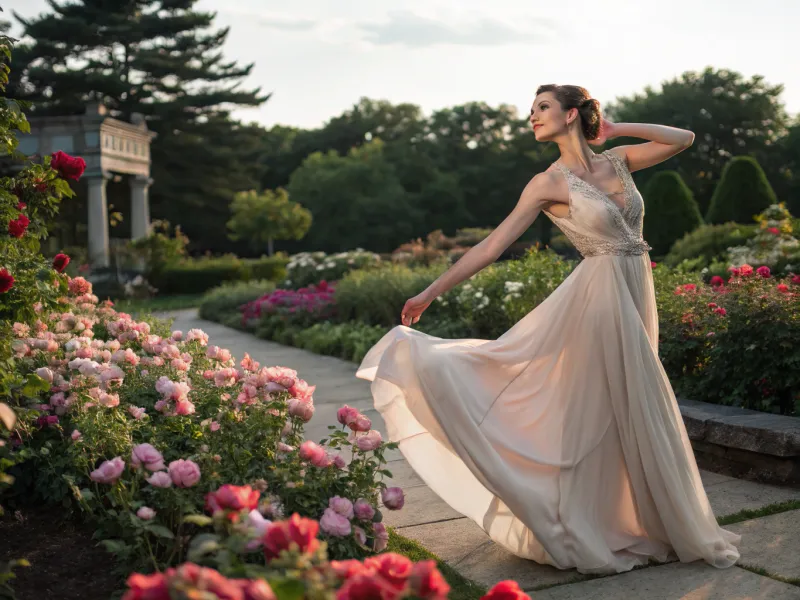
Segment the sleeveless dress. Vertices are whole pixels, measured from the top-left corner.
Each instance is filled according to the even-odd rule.
[[[355,376],[370,381],[375,406],[385,420],[388,436],[427,485],[455,510],[475,521],[494,541],[516,555],[563,569],[574,568],[583,573],[619,573],[654,559],[663,562],[675,556],[684,563],[701,559],[718,568],[730,567],[738,560],[740,536],[719,527],[710,507],[672,387],[658,357],[658,321],[648,244],[642,239],[643,202],[623,158],[608,150],[602,154],[611,161],[624,187],[624,207],[556,161],[569,186],[569,216],[546,214],[585,257],[552,294],[496,340],[437,338],[404,326],[393,327],[365,356]]]

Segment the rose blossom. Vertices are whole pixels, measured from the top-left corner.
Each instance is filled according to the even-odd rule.
[[[340,497],[339,495],[329,498],[329,508],[348,519],[352,519],[354,515],[354,508],[352,503],[349,499]]]
[[[179,487],[191,487],[199,481],[200,477],[200,470],[197,464],[190,460],[179,459],[170,463],[168,468],[170,477],[175,485]]]
[[[353,534],[357,541],[361,546],[365,545],[367,540],[366,533],[363,528],[357,526],[353,526]]]
[[[359,498],[354,505],[354,513],[357,518],[361,520],[367,521],[371,521],[375,514],[375,510],[368,501],[363,498]]]
[[[357,437],[355,441],[356,446],[362,451],[365,452],[372,451],[378,448],[381,444],[382,440],[380,432],[376,430],[371,430],[364,435]]]
[[[72,441],[76,441],[82,437],[82,435],[80,431],[76,429],[72,432],[71,437]]]
[[[205,496],[206,505],[206,509],[213,513],[230,510],[230,511],[253,510],[257,508],[260,496],[260,492],[251,488],[250,486],[237,486],[229,484],[225,484],[214,492],[210,492]],[[238,519],[238,515],[234,516]]]
[[[155,473],[146,479],[152,486],[160,488],[167,488],[172,486],[172,480],[169,474],[165,471],[160,471]]]
[[[162,454],[154,447],[148,443],[143,443],[133,447],[131,459],[132,466],[137,467],[143,466],[148,470],[152,472],[163,470],[165,467]]]
[[[315,411],[314,405],[308,402],[293,398],[287,403],[288,409],[288,413],[293,416],[300,418],[302,421],[307,422],[311,419]]]
[[[134,573],[127,578],[126,585],[129,587],[122,600],[170,600],[170,593],[166,575],[163,573],[155,573],[151,575],[146,575],[138,573]]]
[[[300,517],[298,513],[293,513],[289,519],[273,523],[267,530],[262,540],[265,557],[268,561],[279,556],[282,550],[295,550],[305,553],[313,553],[317,551],[320,545],[317,535],[319,528],[319,524],[316,520]]]
[[[522,591],[517,582],[512,580],[505,580],[499,582],[493,586],[485,596],[483,596],[483,600],[530,600],[530,597]]]
[[[322,530],[330,535],[341,537],[348,535],[352,532],[352,527],[350,521],[345,517],[330,508],[326,508],[322,517],[320,520],[320,526]]]
[[[154,518],[156,514],[156,511],[146,506],[142,506],[144,507],[139,508],[136,514],[140,519],[145,520],[150,520]]]
[[[36,375],[45,380],[46,382],[51,383],[53,382],[54,374],[52,370],[46,367],[41,367],[36,370]]]
[[[90,478],[94,481],[100,483],[113,484],[119,479],[125,467],[125,463],[121,457],[116,457],[113,459],[104,461],[98,468],[90,473]]]
[[[128,411],[134,419],[139,420],[143,419],[146,413],[146,409],[142,407],[129,406]]]
[[[52,169],[58,171],[60,176],[65,179],[79,180],[86,167],[86,163],[84,159],[80,157],[75,157],[61,151],[57,151],[51,155],[51,161],[50,165]]]
[[[402,508],[404,504],[404,495],[402,489],[398,487],[391,487],[385,488],[381,491],[382,500],[387,509],[394,510],[398,510]]]
[[[343,405],[337,412],[337,419],[340,424],[345,425],[350,425],[358,416],[360,414],[358,410],[354,408],[347,405]]]
[[[323,459],[325,455],[325,449],[321,446],[310,440],[307,440],[300,445],[300,450],[299,452],[301,459],[315,462]]]
[[[768,266],[761,266],[756,269],[756,271],[760,277],[765,278],[770,278],[771,276],[771,272]]]
[[[59,253],[54,257],[53,262],[53,267],[57,272],[62,273],[70,262],[70,258],[67,254]]]
[[[359,414],[353,422],[349,423],[349,427],[354,431],[364,432],[368,432],[371,427],[371,420],[363,414]]]
[[[375,541],[374,549],[376,552],[380,552],[386,548],[388,544],[389,536],[384,524],[382,522],[378,522],[373,524],[373,528],[376,536]]]
[[[438,569],[435,560],[423,560],[414,564],[409,580],[410,586],[415,596],[422,599],[431,598],[447,598],[450,591],[450,587]]]

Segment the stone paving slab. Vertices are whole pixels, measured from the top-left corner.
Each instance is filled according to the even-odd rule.
[[[735,513],[746,509],[751,510],[775,503],[785,502],[791,500],[800,499],[800,490],[767,485],[745,480],[732,479],[709,487],[706,491],[715,515],[719,517]]]
[[[460,519],[464,516],[454,510],[442,500],[427,486],[419,486],[404,490],[405,502],[403,509],[398,511],[384,511],[385,523],[399,529],[399,533],[403,534],[403,528],[410,526],[436,522],[452,519]]]
[[[677,563],[640,569],[617,575],[547,589],[530,593],[534,600],[709,600],[800,600],[800,587],[780,582],[737,567],[718,569],[706,564],[696,562],[687,564]]]
[[[740,551],[741,555],[740,564],[761,567],[774,574],[789,578],[800,578],[800,509],[729,525],[728,529],[743,536]]]

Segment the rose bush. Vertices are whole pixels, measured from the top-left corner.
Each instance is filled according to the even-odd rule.
[[[359,248],[353,251],[330,254],[323,252],[309,252],[299,253],[291,256],[286,266],[286,279],[283,283],[282,287],[295,289],[316,284],[322,281],[336,281],[340,279],[348,272],[352,270],[366,268],[380,264],[381,260],[379,255]]]
[[[97,527],[97,535],[124,565],[160,569],[185,559],[189,536],[209,525],[200,517],[207,508],[213,513],[240,508],[249,512],[245,521],[257,523],[296,512],[325,522],[323,536],[333,557],[362,557],[383,549],[387,540],[380,510],[402,508],[402,493],[393,487],[385,494],[384,452],[395,445],[384,443],[367,418],[355,412],[352,423],[332,427],[328,438],[317,443],[303,439],[303,425],[314,415],[313,388],[290,367],[263,367],[246,354],[238,363],[228,350],[208,344],[208,336],[200,330],[170,331],[165,322],[138,321],[114,310],[110,302],[98,303],[87,280],[76,278],[66,281],[69,297],[61,302],[63,313],[38,310],[34,323],[14,323],[16,369],[42,389],[37,397],[17,401],[18,424],[13,448],[20,463],[13,468],[17,477],[10,503],[63,502],[71,496]],[[360,503],[371,506],[372,519],[359,519],[341,507]]]

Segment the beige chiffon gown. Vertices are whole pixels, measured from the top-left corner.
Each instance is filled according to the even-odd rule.
[[[642,239],[643,202],[623,158],[605,151],[624,186],[624,208],[557,162],[569,186],[569,215],[562,218],[545,212],[585,258],[550,296],[496,340],[436,338],[405,326],[396,326],[368,351],[356,375],[370,381],[375,406],[385,420],[388,436],[427,485],[457,511],[475,521],[494,541],[518,556],[563,569],[574,568],[583,573],[614,573],[654,560],[704,561],[723,569],[738,561],[740,536],[720,528],[710,507],[672,388],[658,357],[658,321],[648,244]]]

